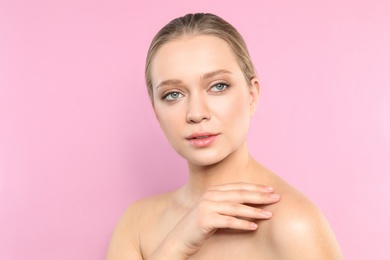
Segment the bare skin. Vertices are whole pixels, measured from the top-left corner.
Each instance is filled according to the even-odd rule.
[[[267,169],[253,161],[254,172],[250,179],[245,179],[249,183],[259,183],[274,187],[275,192],[281,196],[281,200],[275,204],[255,206],[255,208],[271,211],[273,217],[256,220],[250,219],[259,225],[255,230],[233,229],[219,229],[209,238],[205,241],[200,249],[193,254],[184,252],[180,243],[180,238],[171,237],[172,240],[166,239],[175,226],[179,228],[178,233],[186,231],[177,225],[190,209],[185,199],[186,186],[173,192],[152,197],[138,202],[128,208],[118,225],[112,239],[107,259],[228,259],[339,259],[343,259],[339,246],[327,222],[319,211],[305,196]],[[270,192],[261,192],[262,189],[260,185],[258,194],[273,194]]]
[[[320,211],[301,193],[252,158],[247,149],[246,136],[251,116],[256,110],[259,92],[259,84],[257,78],[253,78],[249,87],[233,53],[227,43],[217,37],[201,36],[184,37],[165,44],[158,52],[153,62],[154,108],[161,127],[173,148],[188,161],[189,179],[187,184],[175,191],[145,199],[135,203],[127,209],[117,226],[112,238],[107,256],[107,260],[136,259],[329,259],[342,259],[342,254],[331,229]],[[188,137],[192,134],[206,132],[215,135],[215,140],[209,144],[201,147],[194,145]]]

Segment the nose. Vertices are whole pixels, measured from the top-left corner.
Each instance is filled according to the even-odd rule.
[[[187,123],[191,123],[191,124],[203,122],[201,121],[205,120],[209,120],[210,118],[209,109],[208,111],[207,103],[205,99],[201,94],[192,96],[188,99],[188,104],[187,113],[186,117]]]

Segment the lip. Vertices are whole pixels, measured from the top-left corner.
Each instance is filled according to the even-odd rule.
[[[200,148],[210,146],[215,140],[219,134],[212,133],[206,132],[202,132],[200,133],[195,133],[187,137],[186,138],[191,145]]]

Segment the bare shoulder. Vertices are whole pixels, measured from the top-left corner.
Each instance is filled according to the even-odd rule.
[[[158,214],[159,211],[163,210],[164,206],[171,196],[171,192],[162,194],[150,197],[137,201],[132,204],[125,210],[115,228],[109,246],[106,259],[109,260],[123,260],[127,259],[138,260],[136,259],[143,260],[140,244],[140,232],[147,223]]]
[[[321,212],[305,195],[290,185],[276,175],[270,175],[272,185],[275,187],[275,191],[281,195],[281,200],[270,209],[273,213],[273,217],[269,222],[265,222],[264,231],[267,230],[268,244],[272,258],[278,259],[343,259],[338,243],[328,222]]]
[[[342,255],[335,237],[326,219],[317,207],[307,198],[304,195],[292,188],[291,191],[286,191],[282,193],[281,205],[274,213],[274,222],[278,224],[273,226],[274,239],[278,242],[274,244],[277,254],[279,254],[278,259],[342,259]]]

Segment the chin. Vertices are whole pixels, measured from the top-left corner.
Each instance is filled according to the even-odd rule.
[[[214,165],[218,163],[223,160],[200,160],[188,159],[186,158],[188,163],[196,166],[204,167]]]
[[[227,145],[221,145],[199,149],[186,149],[188,148],[180,149],[175,149],[176,152],[182,157],[187,160],[188,163],[192,165],[204,167],[207,166],[211,166],[219,163],[236,153],[239,149],[243,145],[244,141],[241,142],[237,141],[238,142],[231,143]]]
[[[212,153],[214,154],[206,153],[201,153],[196,155],[192,154],[188,155],[182,155],[182,157],[186,159],[188,163],[193,165],[200,166],[210,166],[218,163],[222,161],[227,157],[228,157],[229,153]]]

